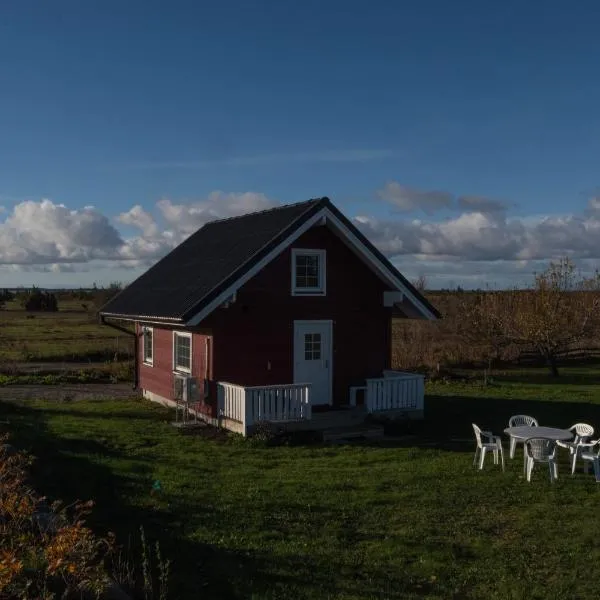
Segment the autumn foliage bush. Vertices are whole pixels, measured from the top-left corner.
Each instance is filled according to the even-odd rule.
[[[31,460],[27,455],[16,451],[7,444],[5,435],[0,441],[0,539],[0,599],[39,599],[100,597],[109,582],[104,562],[114,548],[114,540],[112,536],[105,539],[97,538],[85,524],[85,518],[94,503],[83,503],[68,507],[58,502],[49,505],[28,485],[28,470]]]
[[[123,598],[154,600],[167,600],[171,560],[162,558],[159,542],[147,543],[143,526],[139,526],[141,546],[125,549],[117,545],[114,534],[110,533],[105,537],[98,537],[86,524],[86,518],[94,506],[92,501],[66,506],[59,501],[48,504],[45,498],[37,494],[29,482],[29,468],[34,458],[7,445],[8,435],[0,435],[0,600],[77,600]]]

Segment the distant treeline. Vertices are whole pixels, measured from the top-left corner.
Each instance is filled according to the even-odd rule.
[[[92,304],[95,308],[99,308],[107,302],[116,294],[124,288],[120,282],[115,282],[106,287],[79,288],[71,289],[55,289],[39,288],[35,286],[28,288],[6,289],[0,290],[0,309],[5,308],[7,302],[17,302],[24,310],[53,312],[59,310],[61,302],[77,300],[83,303]],[[87,309],[87,304],[82,305]]]

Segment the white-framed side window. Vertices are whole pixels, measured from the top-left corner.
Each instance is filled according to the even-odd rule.
[[[192,357],[192,334],[188,332],[183,332],[173,331],[173,370],[178,372],[191,373]]]
[[[291,267],[292,275],[292,295],[326,295],[326,251],[321,249],[308,249],[292,248],[292,263]]]
[[[145,365],[152,366],[153,364],[153,328],[149,327],[143,327],[142,331],[143,345],[143,362]]]

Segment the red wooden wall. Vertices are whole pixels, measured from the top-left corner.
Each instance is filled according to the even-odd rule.
[[[140,337],[138,362],[139,388],[152,392],[168,399],[173,399],[173,330],[153,327],[154,345],[152,366],[143,363],[143,341]],[[206,376],[207,371],[206,336],[198,333],[192,333],[192,376],[202,379]],[[203,412],[212,414],[216,403],[203,401],[198,408]],[[209,363],[209,379],[213,379]],[[141,326],[138,326],[138,335],[141,334]]]
[[[297,241],[238,291],[236,302],[226,309],[217,309],[205,322],[214,335],[214,376],[219,380],[248,385],[269,385],[293,382],[293,320],[333,319],[333,402],[343,404],[347,402],[349,385],[361,383],[366,377],[381,376],[383,368],[389,368],[391,348],[390,329],[391,309],[383,307],[383,292],[386,288],[383,283],[341,240],[325,227],[316,227],[305,233]],[[291,248],[313,248],[326,250],[326,296],[291,296]]]

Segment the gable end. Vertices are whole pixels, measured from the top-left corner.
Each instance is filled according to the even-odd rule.
[[[348,219],[327,200],[325,205],[274,247],[259,260],[226,287],[222,288],[220,292],[208,303],[203,306],[199,311],[188,318],[186,324],[195,327],[242,286],[290,246],[304,233],[314,226],[323,224],[332,229],[341,240],[347,245],[390,287],[392,291],[401,292],[404,300],[408,300],[415,308],[418,314],[429,320],[434,320],[440,317],[438,312],[360,232]]]

